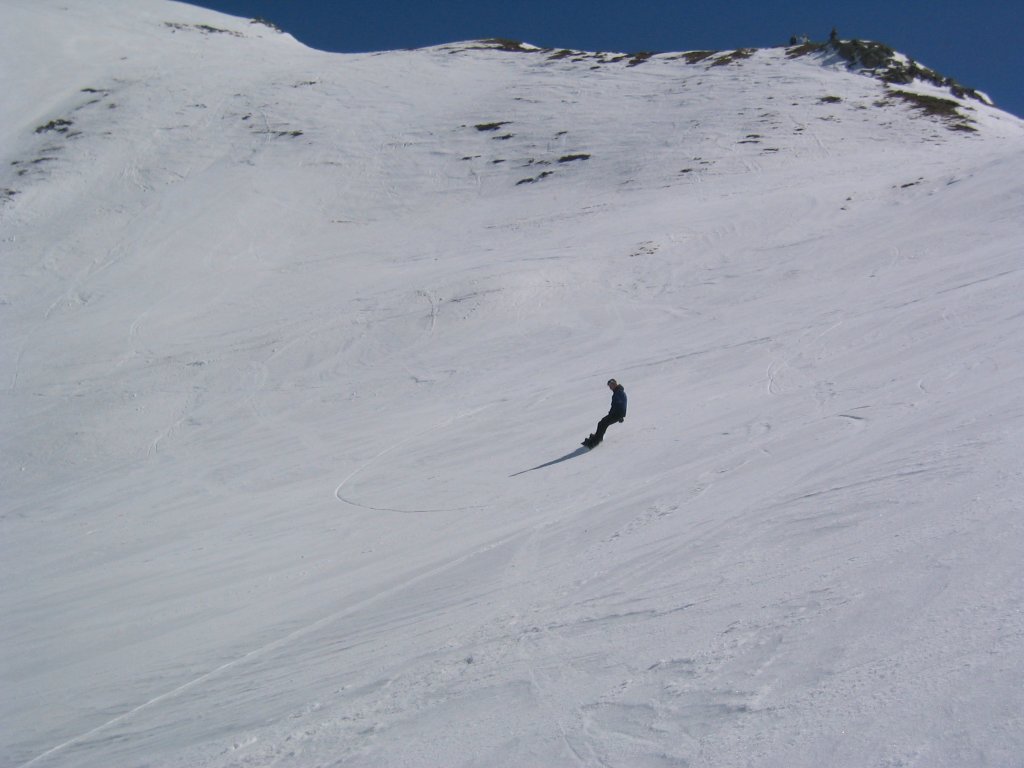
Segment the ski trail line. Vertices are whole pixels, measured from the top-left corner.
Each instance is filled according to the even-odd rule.
[[[420,574],[293,631],[278,639],[245,654],[143,703],[82,734],[73,737],[53,747],[22,764],[18,768],[28,768],[72,746],[79,744],[160,703],[171,699],[239,665],[285,646],[327,625],[378,601],[396,594],[409,587],[458,566],[474,557],[504,545],[528,534],[524,531],[517,531],[477,548],[472,551],[429,569]]]
[[[451,507],[435,509],[401,509],[377,507],[355,501],[342,495],[342,489],[355,477],[367,469],[387,454],[423,436],[448,426],[463,418],[475,415],[492,407],[498,403],[491,403],[451,417],[437,425],[422,431],[389,446],[378,453],[348,474],[335,489],[334,495],[337,500],[355,507],[372,511],[409,514],[451,512],[486,509],[488,505],[476,505],[460,507]]]

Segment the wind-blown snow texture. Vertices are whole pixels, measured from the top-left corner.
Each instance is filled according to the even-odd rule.
[[[0,6],[0,379],[2,383],[0,569],[0,764],[7,766],[1021,766],[1024,752],[1024,518],[1024,359],[1024,122],[924,82],[891,87],[827,53],[777,50],[652,58],[510,50],[475,43],[373,55],[318,54],[266,26],[159,0],[5,0]],[[592,454],[575,448],[608,407],[607,377],[626,384],[631,413]],[[954,100],[955,112],[920,99],[896,91]]]

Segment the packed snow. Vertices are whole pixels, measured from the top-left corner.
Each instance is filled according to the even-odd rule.
[[[341,56],[313,51],[268,26],[162,0],[5,0],[0,6],[0,447],[0,686],[0,764],[25,768],[139,766],[621,766],[935,767],[1024,766],[1024,401],[1024,121],[924,82],[890,86],[825,54],[780,49],[635,57],[474,42],[417,50]],[[630,412],[593,452],[579,445],[609,408],[609,376],[626,386]],[[953,100],[952,115],[927,108]]]

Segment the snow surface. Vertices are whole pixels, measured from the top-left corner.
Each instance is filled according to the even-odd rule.
[[[881,82],[813,56],[789,59],[784,48],[702,60],[495,51],[476,43],[371,55],[320,54],[265,26],[162,0],[5,0],[0,6],[0,379],[2,383],[0,569],[0,764],[7,766],[1024,766],[1024,476],[1024,310],[1024,122],[979,102],[961,102],[973,133],[891,97]],[[608,376],[626,385],[630,414],[593,453],[576,447],[608,407]],[[952,98],[923,83],[906,90]]]

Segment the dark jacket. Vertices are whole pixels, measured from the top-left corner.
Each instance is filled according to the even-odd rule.
[[[612,396],[611,405],[609,416],[619,419],[625,419],[627,408],[627,397],[623,385],[619,384],[615,389]]]

